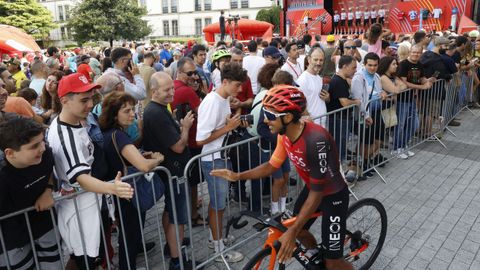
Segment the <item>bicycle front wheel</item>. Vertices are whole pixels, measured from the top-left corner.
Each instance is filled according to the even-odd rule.
[[[344,249],[345,259],[351,263],[355,269],[366,270],[370,268],[377,258],[380,253],[386,237],[387,229],[387,218],[386,211],[382,204],[377,200],[372,198],[367,198],[360,200],[351,206],[349,208],[346,223],[347,234],[345,238]]]
[[[260,251],[250,259],[248,263],[243,267],[243,270],[284,270],[286,265],[282,264],[278,264],[278,262],[274,262],[272,263],[273,267],[269,267],[272,260],[276,259],[271,257],[272,253],[271,247],[268,247]]]

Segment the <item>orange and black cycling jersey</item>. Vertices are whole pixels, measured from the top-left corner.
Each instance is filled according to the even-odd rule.
[[[339,158],[336,144],[329,132],[319,125],[310,122],[306,122],[301,135],[295,142],[291,142],[286,135],[278,135],[277,145],[273,154],[269,162],[274,168],[280,168],[282,164],[288,156],[295,166],[300,176],[310,190],[322,192],[324,196],[336,193],[342,190],[346,185],[340,170]]]

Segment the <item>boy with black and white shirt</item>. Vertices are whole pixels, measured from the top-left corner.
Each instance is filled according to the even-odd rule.
[[[98,89],[100,85],[90,84],[84,75],[76,73],[62,78],[58,87],[58,95],[62,104],[62,110],[57,118],[53,120],[48,132],[47,139],[52,149],[55,160],[55,166],[54,173],[59,182],[59,190],[62,195],[73,193],[81,189],[88,191],[71,199],[62,200],[57,204],[58,218],[58,227],[64,243],[79,269],[87,268],[84,257],[86,254],[88,266],[91,270],[94,266],[94,258],[98,256],[100,243],[100,216],[98,203],[101,203],[101,197],[97,194],[112,194],[124,198],[132,198],[133,190],[129,184],[121,182],[119,171],[114,183],[104,182],[91,176],[91,168],[94,158],[94,146],[90,139],[86,128],[82,125],[93,107],[93,90]]]
[[[57,244],[53,223],[55,214],[48,211],[54,204],[52,193],[53,189],[53,159],[52,150],[45,146],[44,135],[44,129],[42,125],[30,119],[19,117],[15,117],[3,121],[0,125],[0,149],[5,152],[5,166],[0,169],[0,217],[34,206],[36,210],[28,211],[28,221],[31,227],[29,229],[23,213],[0,221],[3,239],[7,252],[5,254],[0,246],[0,270],[9,266],[13,269],[62,269],[59,252],[60,248]],[[32,249],[31,242],[35,243],[35,250]],[[8,256],[8,266],[4,256]],[[33,236],[31,240],[29,230]],[[38,260],[33,260],[35,255]]]

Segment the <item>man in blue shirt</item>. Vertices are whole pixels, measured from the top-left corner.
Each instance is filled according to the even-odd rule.
[[[172,57],[172,56],[170,52],[170,44],[168,43],[164,43],[163,46],[164,49],[161,51],[160,56],[160,62],[165,66],[167,63]]]

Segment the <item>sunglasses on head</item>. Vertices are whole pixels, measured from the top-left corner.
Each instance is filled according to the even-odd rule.
[[[194,71],[185,72],[185,74],[189,77],[193,76],[194,75],[198,75],[198,73],[196,70]]]
[[[286,113],[274,113],[269,111],[265,109],[264,110],[264,116],[267,120],[272,121],[276,120],[277,118],[283,116],[288,114]]]

